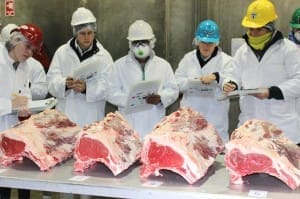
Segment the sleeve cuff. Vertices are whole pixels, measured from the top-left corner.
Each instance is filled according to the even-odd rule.
[[[238,86],[236,82],[230,80],[229,83],[234,84],[235,85],[235,89],[233,90],[238,90]]]
[[[283,94],[280,88],[276,86],[273,86],[269,88],[269,95],[268,99],[272,99],[283,100],[284,98]]]
[[[220,77],[219,73],[217,72],[212,73],[215,75],[217,83],[219,83]]]

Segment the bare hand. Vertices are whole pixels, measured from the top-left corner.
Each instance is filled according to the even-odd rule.
[[[232,83],[228,82],[226,83],[225,83],[223,87],[223,91],[224,93],[228,93],[234,91],[236,89],[236,85]]]
[[[209,84],[214,81],[216,80],[216,75],[214,74],[211,74],[207,75],[200,77],[200,81],[204,84]]]
[[[157,105],[158,104],[161,102],[161,98],[160,95],[156,94],[151,94],[147,96],[146,102],[149,104]]]
[[[14,94],[12,97],[12,108],[15,109],[20,109],[28,106],[28,97],[22,95]]]
[[[267,88],[263,89],[262,90],[261,88],[262,92],[253,94],[249,94],[259,99],[263,100],[264,99],[268,99],[269,95],[269,89]]]
[[[66,80],[66,86],[68,89],[72,89],[73,84],[74,80],[72,77],[67,77]]]
[[[82,80],[76,80],[74,81],[73,82],[72,89],[77,92],[80,93],[85,92],[86,90],[86,83]]]

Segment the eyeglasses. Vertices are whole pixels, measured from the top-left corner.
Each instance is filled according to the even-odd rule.
[[[137,46],[145,44],[149,44],[151,42],[148,40],[135,40],[137,41],[132,41],[132,45]]]

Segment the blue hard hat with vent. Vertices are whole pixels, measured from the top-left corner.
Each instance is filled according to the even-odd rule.
[[[204,42],[209,43],[218,43],[220,39],[219,27],[218,26],[213,20],[203,20],[198,26],[197,30],[195,34],[195,39],[198,39],[196,40]]]

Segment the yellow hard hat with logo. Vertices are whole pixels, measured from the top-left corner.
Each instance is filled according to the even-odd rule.
[[[255,1],[251,3],[248,7],[247,12],[242,21],[242,26],[249,28],[258,28],[262,27],[268,23],[273,21],[277,19],[278,18],[274,5],[268,0],[255,0]]]

